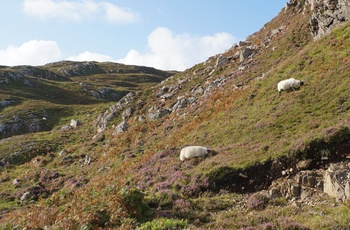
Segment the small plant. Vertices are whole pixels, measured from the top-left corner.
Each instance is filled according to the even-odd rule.
[[[301,224],[300,224],[292,219],[291,219],[287,217],[279,217],[278,220],[278,224],[280,228],[280,229],[295,230],[308,230],[309,228]]]
[[[182,229],[186,228],[188,224],[187,221],[188,220],[182,220],[163,218],[159,218],[161,219],[155,219],[149,222],[147,222],[143,224],[139,227],[139,230],[175,230]]]
[[[321,159],[328,159],[328,158],[330,155],[330,150],[328,149],[322,149],[320,152]]]
[[[149,206],[145,203],[144,198],[145,194],[138,189],[134,188],[123,188],[120,192],[121,196],[123,197],[123,201],[126,208],[131,217],[135,218],[140,221],[145,221],[151,216],[151,212]]]
[[[246,204],[247,202],[247,207],[250,209],[261,210],[265,208],[268,201],[267,197],[264,196],[259,194],[253,194],[248,198]]]

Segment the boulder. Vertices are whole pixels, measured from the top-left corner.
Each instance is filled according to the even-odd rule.
[[[115,130],[114,130],[112,135],[116,135],[120,133],[122,133],[126,131],[128,127],[128,124],[126,120],[124,120],[124,121],[120,123],[120,124],[116,126]]]
[[[188,101],[187,99],[183,97],[179,97],[177,101],[173,106],[171,110],[173,111],[171,112],[174,112],[180,109],[184,108],[188,105]]]
[[[229,58],[222,55],[220,55],[217,59],[216,63],[215,68],[220,68],[218,67],[224,66],[228,64],[230,60]]]
[[[82,124],[79,120],[72,119],[70,122],[70,125],[68,125],[75,129],[76,128],[79,126],[83,125]]]
[[[324,192],[333,197],[337,200],[344,201],[350,199],[350,195],[349,191],[350,185],[350,165],[348,164],[331,164],[328,169],[324,172]]]
[[[125,120],[129,119],[132,115],[134,111],[131,107],[127,108],[122,114],[122,119]]]
[[[249,57],[255,53],[255,50],[250,48],[244,48],[240,53],[240,62],[242,62]]]
[[[162,108],[163,109],[159,109],[154,113],[152,113],[152,112],[148,114],[148,118],[151,120],[153,120],[161,118],[171,113],[171,110]]]
[[[296,165],[297,169],[300,170],[304,170],[308,168],[312,162],[312,159],[306,159],[308,160],[299,161]]]

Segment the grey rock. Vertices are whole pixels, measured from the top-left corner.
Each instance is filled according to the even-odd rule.
[[[79,120],[72,119],[70,122],[70,125],[68,125],[75,129],[76,128],[79,126],[83,125],[82,124]]]
[[[306,159],[308,160],[299,161],[296,165],[297,169],[300,170],[304,170],[308,168],[312,162],[312,159]]]
[[[162,108],[162,109],[157,110],[155,113],[149,113],[148,118],[151,120],[153,120],[161,118],[171,113],[171,110]]]
[[[24,203],[25,200],[28,199],[28,198],[30,194],[30,192],[26,191],[28,192],[26,192],[21,196],[20,201],[21,204]]]
[[[173,111],[171,112],[174,112],[180,109],[185,108],[188,104],[188,100],[186,98],[182,97],[178,98],[177,102],[174,104],[171,110]]]
[[[244,48],[240,53],[240,62],[242,62],[249,57],[255,53],[255,50],[250,48]]]
[[[313,35],[314,39],[318,39],[329,33],[333,29],[337,26],[344,23],[350,19],[350,6],[347,0],[330,1],[326,0],[309,0],[305,2],[310,6],[310,10],[312,11],[312,15],[309,22],[310,26],[311,34]]]
[[[19,179],[14,179],[12,183],[13,186],[17,187],[19,185],[20,181]]]
[[[17,104],[19,101],[15,99],[5,99],[1,101],[0,102],[0,108],[3,108]]]
[[[217,59],[216,63],[215,68],[218,68],[224,66],[228,64],[230,60],[229,58],[222,55],[220,55]]]
[[[134,111],[131,107],[127,108],[122,114],[122,119],[124,120],[129,119],[132,115]]]
[[[127,121],[124,121],[122,122],[118,125],[117,126],[114,130],[112,135],[116,135],[122,133],[126,131],[128,127],[128,125]]]
[[[350,199],[349,186],[350,188],[350,169],[349,165],[341,164],[331,164],[324,174],[324,192],[331,196],[336,198],[338,200],[345,201],[349,199]]]

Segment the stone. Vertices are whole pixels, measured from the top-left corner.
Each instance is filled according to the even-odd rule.
[[[124,121],[122,122],[118,125],[117,126],[113,132],[112,136],[113,135],[116,135],[122,133],[126,131],[128,127],[128,125],[127,121]]]
[[[296,165],[297,169],[300,170],[304,170],[308,168],[312,162],[312,159],[306,159],[308,160],[299,161]]]
[[[79,120],[72,119],[70,122],[70,126],[75,129],[76,128],[79,126],[83,125],[82,124]]]
[[[218,68],[224,66],[228,64],[230,60],[229,58],[222,55],[220,55],[217,59],[216,63],[215,68]]]
[[[122,114],[122,119],[124,120],[129,119],[132,115],[134,111],[131,107],[127,108]]]
[[[292,197],[300,197],[301,191],[301,187],[299,183],[293,182],[290,185],[290,193]]]
[[[158,110],[154,113],[149,113],[148,118],[151,120],[153,120],[161,118],[171,113],[171,110],[167,109],[160,109]]]
[[[31,192],[26,191],[28,192],[26,192],[21,196],[20,201],[21,204],[29,197],[30,193]]]
[[[346,166],[339,164],[331,164],[328,169],[324,173],[324,192],[328,194],[330,196],[336,198],[336,200],[345,201],[349,199],[350,199],[349,189],[350,183],[349,177],[350,173],[350,170],[348,164],[346,168]]]
[[[255,53],[255,50],[250,48],[245,48],[241,51],[240,56],[240,62],[242,62],[249,57]]]
[[[12,185],[16,187],[17,186],[19,185],[20,181],[21,180],[15,179],[14,179],[12,183]]]
[[[66,150],[64,149],[63,149],[59,152],[59,156],[62,156],[66,154]]]
[[[276,199],[281,197],[282,196],[281,192],[277,189],[275,188],[273,188],[269,190],[269,193],[270,199]]]
[[[186,107],[188,103],[188,100],[186,98],[182,97],[178,98],[177,102],[174,104],[171,110],[173,111],[171,112],[174,112],[178,110]]]
[[[319,39],[330,32],[337,26],[344,23],[350,19],[350,5],[348,4],[348,0],[328,1],[324,1],[321,3],[319,3],[314,0],[307,0],[310,4],[310,8],[312,12],[313,12],[309,22],[311,33],[314,39]]]

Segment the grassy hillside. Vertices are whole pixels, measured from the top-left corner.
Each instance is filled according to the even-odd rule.
[[[56,117],[51,130],[0,140],[0,151],[9,162],[3,162],[0,178],[0,193],[2,216],[1,222],[5,228],[22,227],[42,229],[46,226],[53,229],[97,229],[101,228],[120,229],[179,229],[187,227],[191,229],[347,229],[349,221],[349,203],[340,203],[326,196],[320,196],[312,204],[299,206],[294,200],[283,197],[269,201],[263,194],[274,181],[282,177],[281,171],[289,168],[301,159],[313,159],[312,169],[323,168],[321,159],[326,152],[330,162],[341,161],[349,154],[350,128],[349,79],[350,27],[348,22],[338,27],[322,39],[314,41],[309,30],[310,11],[291,8],[280,14],[256,33],[247,38],[246,42],[172,77],[153,87],[151,83],[163,80],[167,74],[153,69],[147,69],[108,63],[88,63],[83,68],[77,69],[76,63],[64,62],[41,67],[66,78],[60,81],[27,76],[33,84],[42,84],[50,92],[67,90],[74,95],[43,100],[40,92],[18,85],[7,91],[4,86],[4,99],[11,92],[18,90],[10,97],[20,101],[13,106],[4,108],[1,112],[10,117],[23,111],[32,111],[36,105]],[[88,91],[111,86],[115,90],[125,89],[138,92],[124,104],[93,98]],[[202,145],[210,148],[216,152],[208,157],[181,162],[178,157],[181,148],[188,145]],[[304,80],[305,85],[298,90],[277,94],[278,81],[291,77]],[[105,131],[96,135],[95,121],[99,114],[111,111],[112,106],[123,108],[115,111]],[[128,129],[118,134],[113,134],[115,127],[123,120],[122,115],[126,110],[133,111],[128,121]],[[73,118],[83,122],[77,129],[59,130]],[[248,47],[254,51],[253,55],[241,60],[235,55]],[[79,90],[81,81],[85,83],[86,92]],[[137,75],[143,72],[141,79]]]
[[[79,113],[92,111],[102,103],[118,101],[129,92],[134,92],[150,87],[172,75],[171,73],[147,67],[135,66],[129,66],[116,63],[76,62],[63,61],[36,67],[25,66],[5,67],[0,70],[0,107],[2,122],[0,130],[0,138],[8,137],[19,134],[50,130],[54,127],[62,124],[62,120],[66,122],[66,117],[70,117],[76,113]],[[15,122],[20,127],[15,127]],[[44,121],[41,119],[45,117]]]

